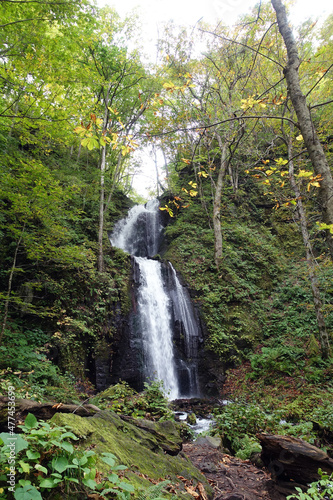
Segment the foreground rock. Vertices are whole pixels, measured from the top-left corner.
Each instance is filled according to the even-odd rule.
[[[261,459],[271,473],[273,478],[277,482],[293,480],[301,484],[307,484],[321,479],[318,473],[319,468],[330,474],[333,470],[333,460],[322,450],[300,439],[289,436],[259,434],[258,437],[262,447]]]
[[[206,479],[200,472],[186,457],[181,451],[182,441],[178,425],[174,422],[169,421],[161,422],[154,422],[127,417],[123,418],[113,412],[105,410],[97,413],[92,417],[84,418],[74,414],[67,414],[59,413],[53,416],[51,421],[62,426],[67,425],[80,439],[79,447],[93,449],[97,455],[106,452],[112,452],[118,459],[120,464],[128,466],[130,470],[126,471],[125,475],[136,488],[152,485],[149,481],[157,482],[169,479],[173,486],[172,492],[179,498],[190,498],[189,494],[193,496],[191,492],[197,492],[198,498],[204,500],[212,497],[212,490]],[[101,472],[105,466],[101,462],[100,466]]]

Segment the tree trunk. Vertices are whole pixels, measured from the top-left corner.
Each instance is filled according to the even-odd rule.
[[[98,271],[103,272],[104,268],[103,245],[104,219],[105,192],[105,180],[106,158],[106,144],[104,144],[102,148],[101,162],[100,169],[100,193],[99,216],[98,245]],[[103,131],[107,131],[109,116],[109,105],[110,87],[108,87],[106,94],[104,105]]]
[[[21,234],[16,246],[14,254],[14,257],[12,267],[9,276],[7,292],[7,295],[4,306],[4,314],[0,335],[0,346],[1,346],[4,333],[6,328],[8,316],[9,308],[9,304],[12,287],[12,282],[14,274],[16,268],[17,256],[19,248],[21,244],[22,239],[25,229],[26,223],[24,222]]]
[[[304,141],[307,150],[316,174],[322,176],[321,186],[319,191],[320,195],[321,206],[324,222],[328,224],[333,224],[333,178],[322,146],[316,133],[309,108],[306,102],[306,98],[302,92],[298,72],[300,64],[297,47],[292,31],[289,25],[284,5],[282,4],[281,0],[270,0],[275,11],[280,32],[282,36],[287,50],[288,58],[287,66],[284,71],[290,97],[298,119],[299,125]],[[331,232],[327,231],[327,240],[331,256],[333,260],[333,240]]]
[[[322,310],[322,304],[318,282],[315,272],[315,263],[314,261],[312,247],[307,227],[306,213],[302,201],[300,191],[295,179],[294,172],[294,167],[292,159],[292,138],[290,136],[287,142],[288,149],[289,171],[290,184],[294,191],[297,202],[297,208],[299,216],[302,236],[305,248],[310,280],[317,320],[322,355],[323,359],[328,359],[330,355],[330,350],[329,337],[326,328],[324,316]]]
[[[226,174],[227,164],[226,158],[227,156],[227,143],[223,144],[222,140],[218,133],[216,133],[216,137],[218,141],[221,152],[220,166],[217,180],[215,188],[214,200],[213,209],[213,227],[214,231],[215,251],[214,260],[215,258],[215,264],[218,270],[222,262],[222,241],[221,218],[221,201],[223,185],[224,179]]]
[[[99,216],[99,220],[98,241],[98,271],[102,273],[104,268],[103,255],[103,243],[104,221],[104,182],[106,159],[106,145],[104,145],[102,151],[101,165],[100,170],[101,168],[100,187],[100,195]]]

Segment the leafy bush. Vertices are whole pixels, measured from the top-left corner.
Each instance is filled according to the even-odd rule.
[[[168,401],[163,392],[163,382],[159,381],[154,381],[150,383],[144,383],[144,391],[140,393],[131,388],[127,382],[123,381],[109,388],[101,393],[91,401],[105,408],[109,408],[118,413],[130,415],[137,418],[146,418],[156,420],[174,419],[174,417],[168,406]]]
[[[252,355],[250,358],[253,371],[250,376],[252,378],[258,378],[273,373],[280,372],[292,376],[295,371],[295,360],[297,360],[298,367],[304,365],[304,360],[302,363],[301,359],[305,354],[304,349],[289,345],[281,345],[277,347],[262,347],[261,352]]]
[[[298,487],[295,488],[298,493],[288,496],[286,500],[319,500],[326,499],[328,500],[333,498],[333,472],[330,476],[324,472],[319,468],[319,473],[322,478],[318,481],[311,483],[309,487],[306,492],[302,492],[302,490]]]
[[[134,489],[132,485],[122,480],[118,473],[128,468],[122,465],[116,465],[116,457],[110,453],[103,453],[100,458],[108,466],[111,473],[103,478],[96,468],[97,458],[93,450],[80,451],[73,446],[72,441],[78,440],[77,436],[65,428],[45,422],[38,422],[32,414],[28,414],[22,427],[24,438],[20,435],[16,435],[16,466],[14,500],[40,500],[44,497],[51,498],[58,494],[63,498],[79,499],[93,491],[97,491],[101,498],[107,498],[107,494],[111,493],[122,500],[128,500]],[[10,450],[6,443],[10,443],[11,435],[3,432],[0,436],[0,480],[5,484],[8,478],[7,474],[12,471],[11,466]],[[0,498],[5,498],[3,489],[0,489]]]
[[[258,441],[255,436],[260,431],[276,431],[279,426],[280,418],[280,414],[269,414],[263,411],[259,406],[251,404],[231,403],[222,408],[222,413],[216,414],[216,426],[213,432],[218,432],[221,436],[223,444],[233,453],[242,458],[249,458],[252,452],[257,452],[261,449]]]

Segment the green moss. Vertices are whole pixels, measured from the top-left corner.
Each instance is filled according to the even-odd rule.
[[[180,430],[175,422],[168,421],[156,423],[144,420],[123,419],[118,415],[109,411],[102,411],[90,418],[83,418],[73,414],[56,414],[51,420],[61,426],[68,426],[80,439],[79,448],[93,448],[97,455],[106,452],[111,452],[119,459],[119,463],[126,465],[129,469],[126,476],[136,488],[148,483],[140,475],[144,475],[153,480],[169,479],[174,483],[179,483],[177,476],[181,475],[187,479],[203,483],[208,494],[211,494],[211,490],[204,476],[183,456],[178,453],[181,447]],[[100,462],[99,467],[102,472],[106,472],[104,463]],[[180,489],[180,498],[184,495]]]

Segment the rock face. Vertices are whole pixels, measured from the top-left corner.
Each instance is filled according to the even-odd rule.
[[[316,481],[320,479],[318,472],[319,468],[330,474],[333,470],[333,460],[324,452],[320,449],[300,439],[289,436],[258,434],[262,449],[261,458],[276,481],[281,481],[292,480],[301,484],[305,484]]]
[[[204,485],[208,497],[212,498],[212,491],[206,479],[181,452],[182,442],[178,425],[174,422],[169,421],[161,422],[154,422],[128,417],[122,417],[110,411],[100,411],[92,417],[84,418],[74,414],[55,414],[51,421],[61,426],[68,426],[80,439],[80,446],[85,449],[92,447],[97,455],[106,452],[111,452],[119,459],[119,463],[127,466],[131,469],[124,474],[136,488],[152,485],[146,479],[161,481],[167,477],[174,484],[179,483],[179,493],[184,490],[183,482],[179,480],[180,476],[191,482],[195,486],[199,484]],[[101,461],[100,469],[102,472],[105,467]]]

